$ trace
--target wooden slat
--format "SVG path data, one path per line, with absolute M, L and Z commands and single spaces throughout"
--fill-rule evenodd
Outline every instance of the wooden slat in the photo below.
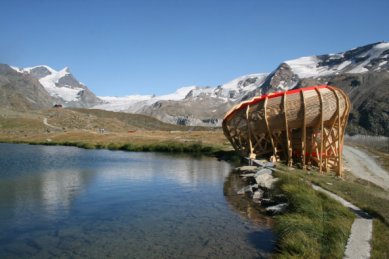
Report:
M 246 112 L 247 127 L 248 135 L 249 153 L 250 151 L 249 158 L 251 159 L 255 159 L 255 153 L 253 152 L 252 135 L 250 124 L 249 115 L 250 109 L 250 105 L 247 105 Z
M 315 89 L 319 97 L 320 103 L 320 135 L 321 133 L 320 141 L 319 166 L 320 173 L 322 173 L 322 168 L 323 144 L 324 140 L 323 137 L 324 133 L 323 116 L 324 111 L 323 108 L 323 101 L 320 90 L 319 89 Z
M 266 97 L 264 103 L 264 117 L 266 125 L 268 135 L 271 141 L 273 151 L 273 155 L 276 156 L 276 149 L 273 138 L 272 133 L 270 129 L 270 128 L 267 116 L 267 107 L 268 97 Z
M 303 169 L 306 170 L 306 107 L 304 95 L 304 91 L 301 91 L 301 95 L 303 106 L 303 111 L 302 136 L 302 161 Z
M 341 176 L 342 172 L 342 158 L 341 145 L 340 141 L 341 141 L 340 135 L 341 127 L 341 123 L 340 106 L 340 102 L 339 97 L 336 90 L 332 88 L 330 88 L 334 94 L 336 98 L 337 110 L 337 118 L 334 124 L 338 124 L 336 125 L 337 133 L 337 140 L 332 142 L 335 143 L 337 148 L 338 158 L 337 160 L 338 162 L 337 168 L 335 168 L 337 176 Z
M 284 119 L 286 136 L 287 154 L 287 158 L 288 166 L 292 166 L 292 149 L 290 141 L 289 131 L 287 115 L 286 96 L 287 98 L 286 92 L 284 92 L 283 99 L 283 107 Z

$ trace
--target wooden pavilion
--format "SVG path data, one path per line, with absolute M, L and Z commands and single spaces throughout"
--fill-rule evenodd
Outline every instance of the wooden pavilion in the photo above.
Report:
M 288 165 L 299 163 L 304 167 L 314 165 L 319 167 L 320 172 L 332 170 L 336 172 L 338 176 L 342 176 L 343 169 L 342 150 L 344 139 L 344 133 L 351 105 L 348 97 L 341 89 L 326 85 L 321 85 L 287 91 L 266 94 L 241 103 L 233 107 L 226 115 L 223 121 L 223 127 L 224 133 L 235 149 L 243 156 L 253 158 L 261 156 L 270 156 L 276 160 L 286 160 Z

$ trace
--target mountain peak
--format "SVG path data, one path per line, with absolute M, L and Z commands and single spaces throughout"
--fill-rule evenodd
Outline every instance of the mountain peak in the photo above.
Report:
M 379 42 L 377 43 L 371 44 L 355 48 L 348 51 L 333 54 L 313 56 L 308 56 L 286 61 L 283 63 L 288 65 L 294 74 L 295 74 L 300 78 L 304 78 L 333 75 L 343 73 L 362 73 L 372 71 L 378 71 L 388 68 L 389 54 L 389 43 L 385 42 Z
M 70 72 L 69 67 L 65 67 L 58 71 L 46 65 L 40 65 L 26 68 L 11 67 L 16 71 L 20 73 L 27 74 L 39 80 L 40 83 L 44 88 L 50 95 L 58 100 L 58 102 L 75 107 L 87 107 L 101 103 L 101 101 L 83 84 L 76 79 Z
M 59 71 L 62 72 L 69 74 L 72 72 L 70 72 L 70 68 L 66 66 L 67 67 L 65 67 L 61 70 Z

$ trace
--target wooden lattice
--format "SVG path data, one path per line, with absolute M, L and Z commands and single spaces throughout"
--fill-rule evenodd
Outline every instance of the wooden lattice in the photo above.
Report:
M 319 166 L 320 172 L 332 170 L 341 176 L 343 171 L 342 162 L 342 150 L 344 138 L 344 133 L 351 105 L 348 96 L 340 89 L 326 85 L 321 85 L 282 92 L 272 93 L 254 98 L 249 101 L 243 102 L 232 108 L 226 115 L 223 121 L 223 127 L 224 133 L 235 149 L 243 156 L 252 158 L 269 155 L 276 159 L 285 159 L 289 166 L 300 162 L 304 167 L 312 165 Z

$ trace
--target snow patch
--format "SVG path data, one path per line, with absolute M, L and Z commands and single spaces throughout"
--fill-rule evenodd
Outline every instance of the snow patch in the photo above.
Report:
M 76 87 L 69 88 L 65 86 L 63 87 L 58 87 L 57 84 L 59 80 L 60 79 L 65 76 L 69 74 L 69 70 L 66 66 L 63 70 L 57 71 L 47 66 L 42 66 L 49 70 L 50 74 L 38 80 L 40 81 L 40 82 L 43 86 L 48 92 L 51 96 L 60 98 L 64 100 L 66 102 L 76 101 L 80 98 L 80 94 L 84 89 Z M 23 69 L 30 72 L 34 67 L 30 68 Z
M 175 92 L 171 94 L 164 95 L 156 97 L 154 97 L 154 99 L 161 100 L 183 100 L 187 96 L 189 92 L 197 88 L 197 86 L 186 86 L 188 87 L 184 87 L 180 88 Z
M 191 90 L 196 89 L 196 86 L 190 86 L 186 87 L 179 88 L 176 92 L 169 94 L 160 96 L 146 95 L 133 95 L 122 97 L 115 97 L 105 96 L 107 97 L 99 96 L 98 98 L 102 99 L 105 103 L 93 107 L 91 108 L 113 111 L 121 111 L 136 112 L 146 105 L 151 105 L 159 101 L 176 101 L 183 100 Z
M 218 87 L 210 87 L 188 86 L 180 88 L 173 93 L 160 96 L 142 95 L 132 95 L 124 97 L 106 97 L 98 96 L 106 103 L 91 107 L 93 108 L 114 111 L 123 111 L 135 113 L 141 111 L 143 107 L 152 105 L 159 101 L 181 101 L 187 98 L 192 98 L 201 101 L 206 97 L 215 98 L 224 102 L 231 100 L 236 100 L 236 98 L 241 96 L 249 91 L 254 90 L 262 85 L 268 74 L 262 73 L 260 74 L 253 74 L 242 76 Z M 252 82 L 247 80 L 252 79 Z
M 363 73 L 369 71 L 365 66 L 370 64 L 371 60 L 380 57 L 385 50 L 389 49 L 389 43 L 379 43 L 374 46 L 370 49 L 352 58 L 357 58 L 363 60 L 359 63 L 355 63 L 354 59 L 346 60 L 340 64 L 336 65 L 331 65 L 323 66 L 319 64 L 322 60 L 318 56 L 314 56 L 302 57 L 297 59 L 286 61 L 284 62 L 291 68 L 292 72 L 296 74 L 301 78 L 305 78 L 322 76 L 326 76 L 335 74 L 339 74 L 340 72 L 353 73 Z M 344 58 L 344 53 L 337 54 L 330 54 L 328 58 L 330 60 L 335 60 L 339 59 Z
M 352 64 L 352 62 L 348 60 L 346 61 L 345 61 L 338 66 L 337 69 L 337 70 L 341 70 L 345 68 L 351 64 Z
M 122 111 L 130 109 L 131 106 L 136 106 L 136 104 L 140 102 L 145 101 L 152 99 L 152 95 L 132 95 L 130 96 L 121 97 L 117 97 L 105 96 L 106 97 L 99 96 L 98 98 L 102 99 L 104 102 L 103 104 L 97 105 L 91 108 L 97 109 L 100 109 L 112 111 Z
M 297 74 L 300 78 L 304 78 L 316 76 L 320 74 L 320 72 L 317 67 L 318 67 L 318 63 L 319 61 L 317 57 L 315 56 L 310 56 L 308 57 L 304 57 L 293 60 L 286 61 L 285 63 L 290 66 L 293 72 L 293 73 Z
M 381 43 L 376 45 L 366 53 L 364 53 L 358 56 L 359 57 L 366 57 L 366 56 L 370 57 L 357 66 L 349 71 L 347 72 L 350 73 L 361 73 L 369 71 L 365 66 L 370 63 L 372 59 L 378 58 L 385 50 L 389 49 L 389 43 Z
M 242 76 L 235 79 L 227 83 L 222 85 L 221 88 L 230 90 L 234 90 L 239 86 L 239 82 L 245 81 L 246 80 L 250 78 L 257 78 L 257 83 L 256 81 L 255 85 L 259 85 L 263 83 L 268 75 L 267 73 L 259 73 L 255 74 L 251 74 Z

